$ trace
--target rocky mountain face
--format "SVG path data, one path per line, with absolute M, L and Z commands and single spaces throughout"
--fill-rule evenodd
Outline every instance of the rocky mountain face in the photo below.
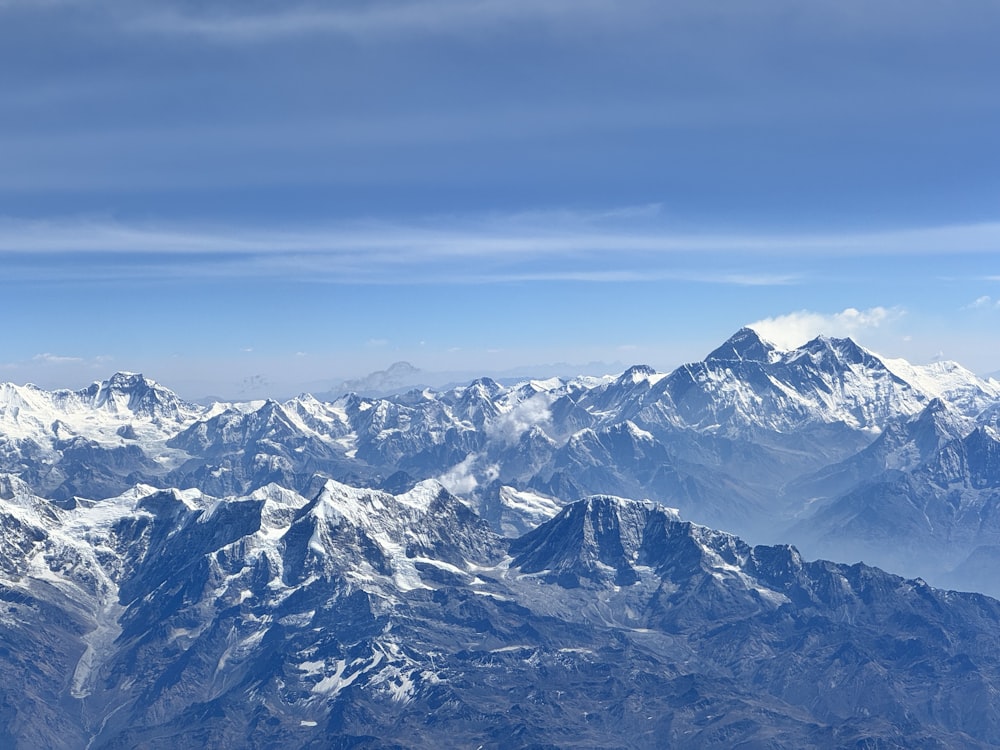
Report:
M 60 509 L 8 476 L 0 503 L 5 550 L 19 550 L 3 560 L 0 740 L 10 748 L 397 747 L 988 747 L 1000 744 L 1000 712 L 992 698 L 1000 686 L 1000 603 L 980 595 L 947 593 L 858 564 L 808 563 L 789 546 L 750 546 L 732 535 L 691 524 L 663 506 L 599 496 L 573 503 L 516 541 L 497 535 L 466 503 L 431 481 L 397 495 L 327 482 L 311 500 L 273 484 L 243 497 L 215 499 L 200 493 L 142 487 L 104 501 Z
M 863 556 L 879 564 L 996 595 L 1000 592 L 994 569 L 987 568 L 967 580 L 959 571 L 970 554 L 981 557 L 996 546 L 1000 529 L 1000 440 L 994 430 L 980 426 L 963 435 L 966 425 L 924 413 L 891 433 L 887 431 L 867 450 L 835 468 L 824 477 L 842 489 L 790 532 L 813 553 Z
M 192 405 L 142 375 L 121 373 L 78 392 L 0 384 L 0 746 L 13 748 L 358 747 L 1000 747 L 997 689 L 1000 604 L 980 594 L 945 593 L 924 583 L 1000 595 L 1000 383 L 981 380 L 952 362 L 921 366 L 881 358 L 846 339 L 820 338 L 783 352 L 744 328 L 701 361 L 664 374 L 638 365 L 617 376 L 499 384 L 487 378 L 441 392 L 422 388 L 399 395 Z M 710 527 L 739 531 L 758 545 Z M 902 579 L 856 560 L 905 574 Z
M 883 360 L 847 339 L 818 338 L 793 351 L 781 351 L 744 328 L 701 361 L 664 374 L 636 365 L 618 377 L 538 380 L 505 387 L 487 378 L 447 391 L 416 390 L 392 397 L 341 396 L 329 402 L 305 395 L 280 404 L 274 400 L 196 407 L 142 376 L 121 373 L 81 391 L 47 393 L 31 386 L 0 385 L 0 469 L 22 478 L 38 495 L 63 503 L 118 495 L 137 484 L 196 489 L 217 496 L 248 494 L 272 482 L 310 496 L 327 477 L 355 486 L 401 491 L 430 478 L 469 500 L 497 532 L 524 533 L 566 503 L 601 493 L 653 500 L 681 510 L 685 517 L 763 541 L 794 541 L 810 553 L 849 561 L 860 558 L 939 583 L 962 585 L 953 573 L 974 550 L 1000 545 L 991 517 L 995 491 L 989 448 L 999 434 L 1000 384 L 979 379 L 952 362 L 918 367 L 899 360 Z M 886 535 L 895 539 L 892 554 L 887 554 Z

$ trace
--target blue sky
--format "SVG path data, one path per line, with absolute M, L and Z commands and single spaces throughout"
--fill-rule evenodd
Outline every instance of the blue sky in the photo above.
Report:
M 188 396 L 249 394 L 247 383 L 282 394 L 324 388 L 403 358 L 428 371 L 496 373 L 527 365 L 647 362 L 662 369 L 701 357 L 737 328 L 754 322 L 788 343 L 817 332 L 851 336 L 879 352 L 923 362 L 946 356 L 982 373 L 1000 369 L 1000 100 L 996 93 L 1000 7 L 992 1 L 954 3 L 762 0 L 752 3 L 573 0 L 436 0 L 317 2 L 127 2 L 123 0 L 0 0 L 0 325 L 0 379 L 76 388 L 119 369 L 140 370 Z

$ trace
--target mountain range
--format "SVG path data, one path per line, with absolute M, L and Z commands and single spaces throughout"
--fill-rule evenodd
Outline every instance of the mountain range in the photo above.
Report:
M 765 542 L 793 542 L 809 553 L 851 562 L 858 559 L 941 584 L 963 586 L 967 558 L 1000 553 L 1000 527 L 994 518 L 1000 484 L 996 463 L 1000 386 L 947 361 L 925 366 L 881 358 L 846 339 L 818 338 L 791 352 L 777 349 L 750 329 L 742 329 L 703 360 L 665 374 L 637 365 L 617 377 L 531 380 L 505 386 L 486 378 L 442 391 L 419 389 L 392 396 L 344 394 L 328 401 L 305 395 L 290 400 L 194 405 L 141 375 L 122 373 L 78 391 L 43 391 L 32 386 L 0 385 L 0 470 L 20 477 L 35 493 L 58 503 L 115 496 L 138 484 L 201 491 L 220 497 L 245 494 L 272 483 L 310 495 L 325 477 L 360 487 L 403 490 L 431 478 L 468 500 L 497 532 L 514 535 L 528 531 L 563 505 L 599 493 L 650 500 L 678 508 L 686 518 Z M 986 575 L 971 587 L 997 594 Z
M 195 405 L 139 374 L 121 373 L 76 392 L 0 384 L 0 745 L 19 748 L 241 747 L 1000 747 L 1000 712 L 993 704 L 1000 677 L 1000 606 L 994 573 L 1000 560 L 1000 386 L 949 362 L 920 366 L 880 357 L 849 340 L 819 337 L 792 351 L 778 348 L 743 328 L 704 359 L 665 374 L 639 364 L 616 376 L 499 383 L 485 378 L 446 390 Z
M 553 518 L 513 541 L 494 532 L 467 504 L 430 479 L 399 495 L 327 481 L 312 500 L 272 484 L 241 498 L 215 499 L 197 492 L 137 487 L 121 496 L 63 509 L 33 495 L 23 482 L 7 477 L 1 499 L 4 558 L 0 740 L 11 748 L 398 747 L 988 747 L 1000 744 L 1000 710 L 992 699 L 1000 685 L 1000 603 L 978 594 L 948 593 L 862 565 L 806 562 L 792 546 L 750 546 L 734 536 L 681 520 L 677 512 L 659 505 L 599 496 L 567 505 Z

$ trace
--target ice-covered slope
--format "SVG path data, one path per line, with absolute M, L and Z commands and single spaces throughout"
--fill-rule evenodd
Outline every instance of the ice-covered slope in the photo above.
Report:
M 937 376 L 939 368 L 889 367 L 880 358 L 847 339 L 819 337 L 794 350 L 780 352 L 745 328 L 702 362 L 681 367 L 653 388 L 646 402 L 665 402 L 684 426 L 738 436 L 747 430 L 788 433 L 816 423 L 842 424 L 850 428 L 876 433 L 894 418 L 916 414 L 933 398 L 940 398 L 960 413 L 973 417 L 1000 394 L 992 385 L 957 367 L 946 378 Z M 897 370 L 913 376 L 909 379 L 896 373 Z
M 168 389 L 138 374 L 118 372 L 105 381 L 97 382 L 79 391 L 62 390 L 50 392 L 29 384 L 20 386 L 9 383 L 0 384 L 0 427 L 7 440 L 30 439 L 40 443 L 49 438 L 71 435 L 101 441 L 113 441 L 130 427 L 136 439 L 158 440 L 171 436 L 182 426 L 193 421 L 203 412 L 200 408 L 184 402 Z
M 202 415 L 202 409 L 181 400 L 169 390 L 142 376 L 130 373 L 118 373 L 79 391 L 64 390 L 48 392 L 31 385 L 0 384 L 0 470 L 17 473 L 37 491 L 51 497 L 68 498 L 77 493 L 103 497 L 115 494 L 136 481 L 154 479 L 182 461 L 185 457 L 167 448 L 166 441 Z
M 882 359 L 887 368 L 903 380 L 911 384 L 923 393 L 942 400 L 958 413 L 968 417 L 977 417 L 1000 400 L 1000 383 L 992 379 L 987 380 L 980 378 L 956 362 L 950 361 L 940 361 L 925 365 L 914 365 L 902 359 Z
M 17 517 L 29 531 L 0 578 L 0 700 L 0 742 L 11 748 L 378 747 L 395 748 L 547 746 L 633 747 L 766 745 L 783 747 L 884 746 L 990 747 L 1000 743 L 1000 716 L 992 699 L 1000 685 L 1000 604 L 981 596 L 946 593 L 860 565 L 807 562 L 790 546 L 750 546 L 734 536 L 683 521 L 674 510 L 605 496 L 580 500 L 514 543 L 497 535 L 462 502 L 431 482 L 397 495 L 329 482 L 312 498 L 272 485 L 244 497 L 215 499 L 196 492 L 139 487 L 119 497 L 70 509 L 49 506 L 14 479 L 0 481 L 0 514 L 6 534 Z

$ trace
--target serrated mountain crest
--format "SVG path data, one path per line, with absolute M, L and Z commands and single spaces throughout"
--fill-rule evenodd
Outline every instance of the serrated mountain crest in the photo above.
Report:
M 400 592 L 428 586 L 422 580 L 418 563 L 433 565 L 438 561 L 452 568 L 463 568 L 471 562 L 485 563 L 500 556 L 499 540 L 467 505 L 432 480 L 419 483 L 410 491 L 396 495 L 376 490 L 360 490 L 329 479 L 314 500 L 304 506 L 284 537 L 285 555 L 297 563 L 286 567 L 302 578 L 312 571 L 328 575 L 335 569 L 366 591 L 387 577 Z
M 841 365 L 864 365 L 870 367 L 886 368 L 884 364 L 873 354 L 860 346 L 850 338 L 841 338 L 822 336 L 817 336 L 798 349 L 785 356 L 791 359 L 804 355 L 809 356 L 817 362 L 824 360 L 832 360 Z
M 976 425 L 988 424 L 1000 397 L 996 387 L 947 362 L 921 367 L 880 358 L 849 339 L 819 337 L 792 351 L 779 350 L 749 328 L 737 332 L 705 359 L 663 374 L 638 364 L 617 377 L 531 380 L 508 386 L 486 378 L 440 392 L 427 389 L 378 398 L 347 396 L 329 403 L 306 395 L 283 403 L 267 401 L 194 407 L 171 420 L 161 416 L 170 403 L 169 391 L 141 375 L 122 372 L 83 391 L 46 392 L 32 387 L 4 386 L 0 392 L 0 471 L 13 472 L 38 494 L 68 507 L 79 499 L 115 496 L 139 481 L 154 486 L 197 487 L 212 497 L 246 495 L 273 482 L 311 498 L 328 478 L 356 486 L 402 489 L 435 477 L 468 500 L 497 530 L 533 528 L 542 516 L 533 502 L 517 503 L 510 491 L 568 502 L 599 493 L 644 497 L 680 508 L 689 519 L 767 538 L 873 476 L 858 468 L 834 487 L 829 481 L 845 462 L 868 457 L 865 467 L 931 476 L 924 463 L 948 441 L 966 436 Z M 943 458 L 933 491 L 945 493 L 956 487 L 987 488 L 958 448 Z M 956 508 L 990 507 L 986 497 L 951 499 Z M 505 504 L 499 490 L 510 487 Z
M 544 574 L 547 579 L 569 587 L 579 586 L 582 581 L 604 582 L 610 579 L 620 584 L 631 584 L 636 580 L 635 565 L 644 563 L 640 558 L 648 527 L 654 518 L 667 525 L 679 520 L 678 512 L 650 503 L 640 503 L 606 495 L 591 497 L 569 504 L 555 518 L 511 543 L 512 565 L 526 573 Z
M 128 414 L 144 418 L 182 419 L 195 411 L 194 407 L 182 401 L 173 392 L 138 373 L 118 372 L 105 381 L 94 382 L 90 387 L 76 393 L 81 399 L 95 409 L 102 409 L 117 414 Z
M 25 549 L 31 560 L 20 579 L 2 581 L 4 651 L 0 653 L 5 706 L 0 729 L 19 746 L 66 748 L 251 746 L 296 747 L 343 745 L 418 747 L 527 744 L 651 748 L 674 744 L 722 748 L 740 741 L 791 747 L 919 743 L 986 748 L 1000 741 L 1000 716 L 990 699 L 1000 678 L 1000 604 L 981 596 L 947 593 L 861 565 L 805 562 L 792 546 L 752 547 L 733 535 L 692 524 L 659 505 L 600 495 L 581 500 L 516 542 L 501 541 L 464 503 L 431 481 L 395 496 L 331 481 L 311 500 L 272 484 L 247 497 L 213 498 L 194 491 L 138 489 L 119 498 L 60 512 Z M 933 701 L 925 703 L 929 673 L 934 677 Z M 609 703 L 617 706 L 610 720 L 601 718 Z

